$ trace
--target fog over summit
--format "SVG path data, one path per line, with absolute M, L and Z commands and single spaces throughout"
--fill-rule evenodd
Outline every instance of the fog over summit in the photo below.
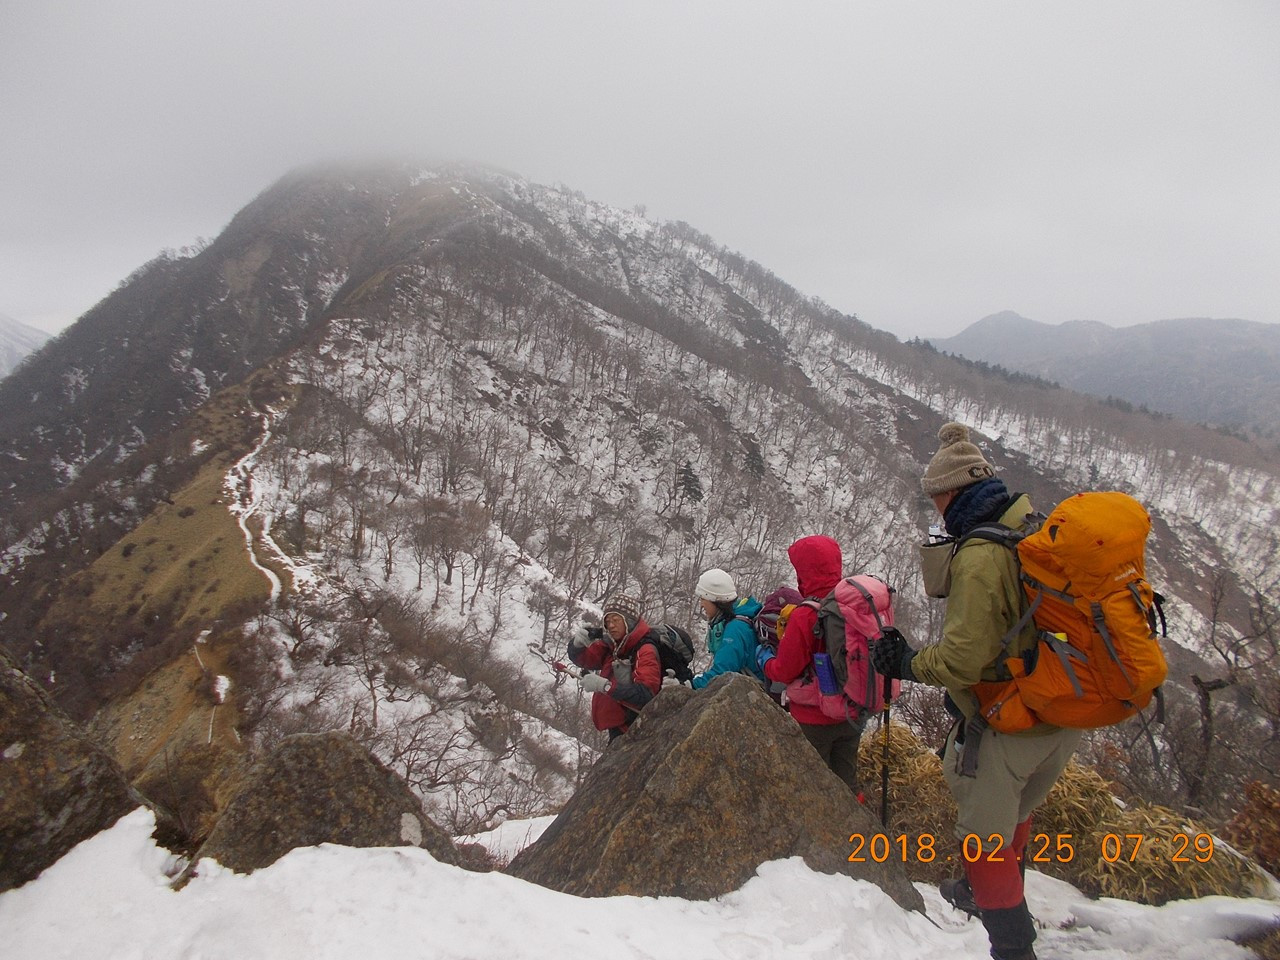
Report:
M 110 5 L 75 1 L 14 6 L 0 32 L 0 119 L 9 134 L 0 164 L 0 311 L 48 329 L 62 329 L 158 252 L 219 234 L 246 197 L 297 165 L 359 152 L 367 156 L 476 158 L 546 183 L 563 183 L 622 209 L 644 204 L 656 220 L 684 220 L 784 276 L 801 291 L 904 339 L 947 335 L 1007 304 L 1048 323 L 1083 317 L 1123 324 L 1180 316 L 1234 316 L 1271 324 L 1280 320 L 1273 264 L 1280 262 L 1280 201 L 1272 185 L 1279 142 L 1280 15 L 1272 4 L 1215 4 L 1181 8 L 1088 1 L 1061 7 L 989 2 L 868 5 L 649 2 L 642 7 L 571 0 L 549 4 L 460 4 L 434 0 L 372 0 L 358 8 L 328 0 L 182 8 L 155 0 Z

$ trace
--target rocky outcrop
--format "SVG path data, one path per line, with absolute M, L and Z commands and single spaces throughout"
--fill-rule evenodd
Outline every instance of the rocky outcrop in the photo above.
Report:
M 513 859 L 507 873 L 576 896 L 604 896 L 624 894 L 708 899 L 739 888 L 764 861 L 801 856 L 813 869 L 872 881 L 905 908 L 923 909 L 921 897 L 894 862 L 850 863 L 850 835 L 882 832 L 879 821 L 859 804 L 846 785 L 832 774 L 792 720 L 774 704 L 756 682 L 731 674 L 696 693 L 686 688 L 667 689 L 647 706 L 627 735 L 613 742 L 563 811 L 537 841 Z
M 287 738 L 251 770 L 195 858 L 210 858 L 241 873 L 269 865 L 292 849 L 326 842 L 357 847 L 409 845 L 423 847 L 439 861 L 457 865 L 461 862 L 450 837 L 426 817 L 419 801 L 407 784 L 347 734 L 333 732 L 322 734 L 300 734 Z
M 123 815 L 145 802 L 132 788 L 118 764 L 55 706 L 46 693 L 0 650 L 0 892 L 20 885 L 34 878 L 81 841 L 111 825 Z
M 139 793 L 171 812 L 178 835 L 165 839 L 189 855 L 208 837 L 217 819 L 239 787 L 250 763 L 236 728 L 239 718 L 235 686 L 225 695 L 214 695 L 213 678 L 226 674 L 229 645 L 198 642 L 170 662 L 155 669 L 132 691 L 117 696 L 99 710 L 86 729 L 114 756 Z

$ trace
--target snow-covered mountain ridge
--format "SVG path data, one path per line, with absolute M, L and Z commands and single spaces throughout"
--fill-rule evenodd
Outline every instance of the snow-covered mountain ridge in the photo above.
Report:
M 269 437 L 256 426 L 231 487 L 254 504 L 250 535 L 295 576 L 283 598 L 251 618 L 244 631 L 266 665 L 232 687 L 258 739 L 337 725 L 357 731 L 459 828 L 478 829 L 502 811 L 533 815 L 557 804 L 596 745 L 576 691 L 556 669 L 571 625 L 617 589 L 640 594 L 651 617 L 693 627 L 691 587 L 701 569 L 721 565 L 757 594 L 791 579 L 784 549 L 795 537 L 821 531 L 842 542 L 847 568 L 885 575 L 899 590 L 899 621 L 918 644 L 933 638 L 939 609 L 922 598 L 914 551 L 930 515 L 917 481 L 946 419 L 969 422 L 1009 481 L 1045 507 L 1082 486 L 1129 489 L 1155 517 L 1151 573 L 1170 596 L 1174 643 L 1200 654 L 1211 634 L 1245 635 L 1278 574 L 1276 468 L 1242 444 L 1197 428 L 1125 413 L 1065 392 L 1005 382 L 882 334 L 813 300 L 684 224 L 661 224 L 507 175 L 446 169 L 292 176 L 245 209 L 222 237 L 190 259 L 156 264 L 105 302 L 20 384 L 50 402 L 31 433 L 0 462 L 28 520 L 5 537 L 2 631 L 40 677 L 57 671 L 65 631 L 29 603 L 37 588 L 58 593 L 52 562 L 80 564 L 91 581 L 103 564 L 83 551 L 81 531 L 124 528 L 174 496 L 187 468 L 230 444 L 207 435 L 169 444 L 170 429 L 247 369 L 268 370 L 281 389 L 253 415 L 271 410 Z M 88 404 L 138 412 L 128 430 L 106 419 L 81 427 L 74 419 Z M 124 343 L 154 378 L 121 380 L 110 345 Z M 138 653 L 126 637 L 108 639 L 109 661 L 124 670 Z M 44 386 L 70 370 L 79 371 L 76 390 Z M 1223 577 L 1225 603 L 1212 607 L 1206 584 Z M 118 542 L 102 556 L 124 562 Z M 81 594 L 66 591 L 56 613 Z

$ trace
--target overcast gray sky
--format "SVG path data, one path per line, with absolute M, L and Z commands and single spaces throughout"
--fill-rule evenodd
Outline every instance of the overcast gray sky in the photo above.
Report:
M 529 2 L 346 0 L 1 0 L 0 5 L 0 312 L 53 331 L 71 322 L 157 251 L 217 235 L 239 208 L 292 167 L 351 154 L 471 158 L 627 208 L 644 202 L 651 218 L 685 220 L 811 295 L 902 337 L 951 334 L 987 314 L 1009 309 L 1047 323 L 1090 318 L 1118 325 L 1191 315 L 1280 322 L 1280 3 L 1272 1 L 833 2 L 534 0 Z

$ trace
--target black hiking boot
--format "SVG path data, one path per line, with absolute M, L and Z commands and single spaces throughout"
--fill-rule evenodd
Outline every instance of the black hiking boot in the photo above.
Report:
M 945 880 L 939 885 L 939 891 L 944 899 L 954 907 L 972 917 L 980 917 L 980 910 L 976 904 L 967 878 L 962 877 Z
M 985 910 L 981 915 L 982 922 L 988 933 L 991 946 L 990 953 L 993 960 L 1037 960 L 1032 944 L 1036 938 L 1035 926 L 1024 899 L 1017 907 Z

